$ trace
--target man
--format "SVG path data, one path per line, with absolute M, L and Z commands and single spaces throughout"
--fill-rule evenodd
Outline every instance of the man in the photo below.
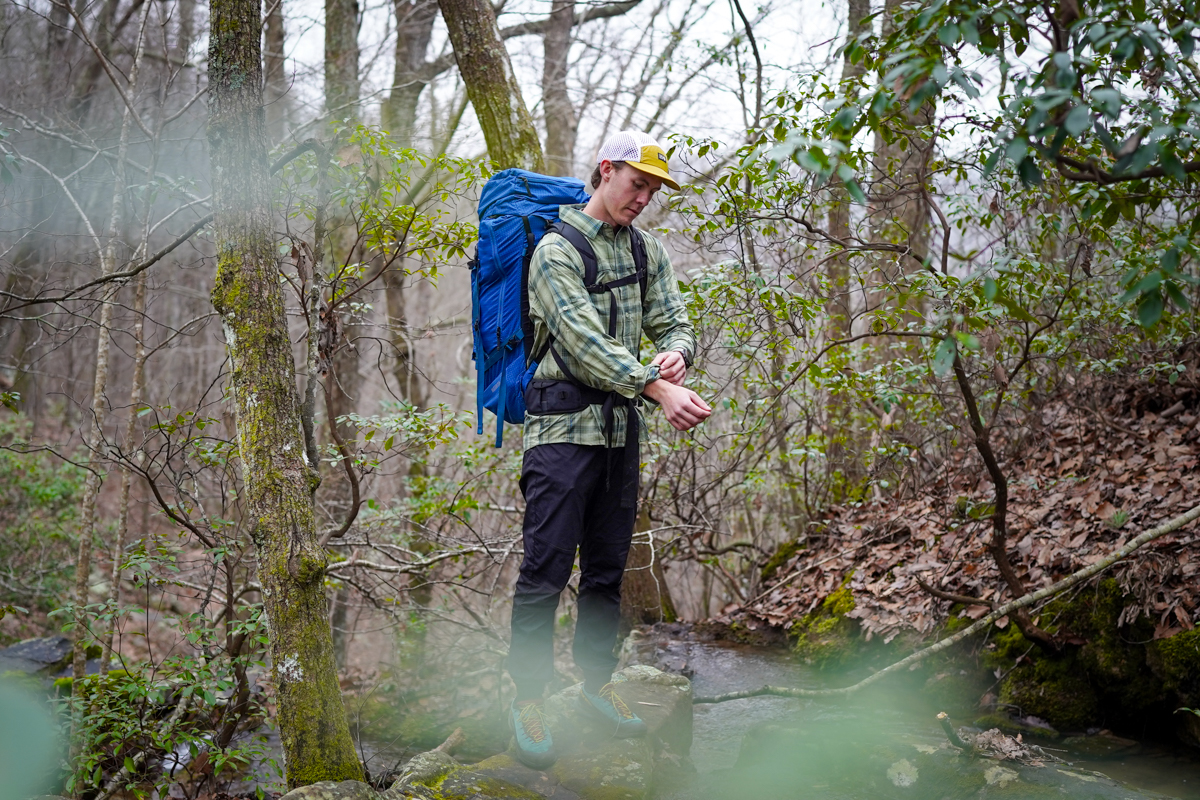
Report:
M 611 682 L 620 607 L 620 587 L 634 527 L 639 466 L 637 405 L 642 397 L 661 405 L 671 425 L 686 431 L 710 416 L 711 408 L 682 382 L 695 349 L 695 336 L 666 251 L 655 239 L 630 227 L 663 184 L 679 189 L 669 173 L 667 156 L 652 138 L 640 132 L 620 132 L 600 147 L 589 203 L 560 207 L 560 226 L 545 234 L 531 258 L 528 280 L 529 312 L 536 336 L 531 352 L 542 355 L 527 398 L 521 487 L 526 503 L 523 533 L 524 557 L 515 591 L 508 670 L 518 690 L 509 716 L 522 762 L 543 769 L 554 762 L 553 739 L 542 713 L 542 695 L 553 674 L 553 636 L 558 600 L 571 575 L 577 548 L 580 554 L 578 612 L 572 655 L 585 677 L 583 695 L 587 709 L 613 726 L 614 736 L 643 735 L 647 727 L 620 698 Z M 638 353 L 643 330 L 659 351 L 648 367 L 640 363 Z M 586 264 L 577 240 L 595 257 L 596 283 L 585 287 Z M 634 247 L 644 248 L 647 271 L 643 285 L 636 273 Z

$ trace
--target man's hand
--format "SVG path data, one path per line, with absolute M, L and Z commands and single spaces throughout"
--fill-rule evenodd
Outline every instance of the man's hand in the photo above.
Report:
M 711 415 L 712 408 L 693 391 L 660 378 L 646 385 L 644 394 L 659 403 L 662 407 L 670 424 L 679 431 L 689 430 Z
M 686 370 L 686 363 L 682 353 L 677 351 L 662 352 L 655 356 L 651 364 L 660 366 L 660 379 L 678 386 L 683 386 Z

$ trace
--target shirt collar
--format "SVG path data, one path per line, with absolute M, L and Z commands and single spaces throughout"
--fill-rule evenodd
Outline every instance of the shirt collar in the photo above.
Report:
M 597 239 L 603 236 L 611 240 L 622 228 L 613 226 L 595 219 L 587 214 L 583 210 L 586 204 L 578 204 L 564 205 L 560 207 L 560 219 L 578 229 L 590 239 Z

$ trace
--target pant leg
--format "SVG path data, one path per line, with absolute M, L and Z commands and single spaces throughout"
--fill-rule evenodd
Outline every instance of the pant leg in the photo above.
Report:
M 580 545 L 580 568 L 581 572 L 577 620 L 573 648 L 574 660 L 591 684 L 607 682 L 618 661 L 614 651 L 620 617 L 620 590 L 636 517 L 636 508 L 621 508 L 623 465 L 621 449 L 616 449 L 613 454 L 612 476 L 606 488 L 603 470 L 587 502 L 583 535 Z
M 517 687 L 518 699 L 532 699 L 540 696 L 553 675 L 553 640 L 556 610 L 561 592 L 570 579 L 576 552 L 584 532 L 588 498 L 597 482 L 603 485 L 603 448 L 566 444 L 547 444 L 534 447 L 525 453 L 520 484 L 526 503 L 523 531 L 524 554 L 514 595 L 508 671 Z

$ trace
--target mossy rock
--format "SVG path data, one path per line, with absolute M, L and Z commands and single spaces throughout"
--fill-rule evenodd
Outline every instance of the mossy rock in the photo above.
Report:
M 407 765 L 403 774 L 384 795 L 383 800 L 399 800 L 403 798 L 420 798 L 424 800 L 525 800 L 542 800 L 546 796 L 522 786 L 462 765 L 446 754 L 436 751 L 431 751 L 417 756 Z
M 446 740 L 455 729 L 461 728 L 465 737 L 464 745 L 459 749 L 462 753 L 477 759 L 502 751 L 507 746 L 508 732 L 498 714 L 493 713 L 481 718 L 453 718 L 445 720 L 427 712 L 402 710 L 405 705 L 401 699 L 392 694 L 375 693 L 365 699 L 347 701 L 347 713 L 353 725 L 372 741 L 415 750 L 426 750 L 436 747 Z
M 692 737 L 691 684 L 686 678 L 645 666 L 631 666 L 616 673 L 613 679 L 621 696 L 649 726 L 645 737 L 615 739 L 610 725 L 584 714 L 580 685 L 563 690 L 546 700 L 545 709 L 558 758 L 550 770 L 534 771 L 517 762 L 514 749 L 467 767 L 437 750 L 421 754 L 407 764 L 402 775 L 384 797 L 388 800 L 417 796 L 423 800 L 466 800 L 470 798 L 495 798 L 569 800 L 648 800 L 659 777 L 686 760 Z
M 1200 627 L 1153 642 L 1149 645 L 1149 661 L 1156 674 L 1161 677 L 1166 688 L 1178 695 L 1183 705 L 1200 705 Z
M 1071 657 L 1057 659 L 1040 659 L 1028 664 L 1024 663 L 1010 672 L 1001 685 L 1000 702 L 1018 708 L 1023 715 L 1033 715 L 1046 720 L 1055 727 L 1066 730 L 1084 730 L 1100 717 L 1100 705 L 1096 692 L 1084 671 L 1079 669 Z
M 861 638 L 858 623 L 846 617 L 856 606 L 849 584 L 851 575 L 847 575 L 840 587 L 826 597 L 818 608 L 793 624 L 788 632 L 794 639 L 792 647 L 794 653 L 802 660 L 820 669 L 841 668 L 848 666 L 859 654 Z
M 381 795 L 365 783 L 358 781 L 324 781 L 295 789 L 282 796 L 279 800 L 381 800 Z
M 797 538 L 785 541 L 779 544 L 774 552 L 764 565 L 761 571 L 761 580 L 764 584 L 770 580 L 782 566 L 788 562 L 795 554 L 807 546 Z

